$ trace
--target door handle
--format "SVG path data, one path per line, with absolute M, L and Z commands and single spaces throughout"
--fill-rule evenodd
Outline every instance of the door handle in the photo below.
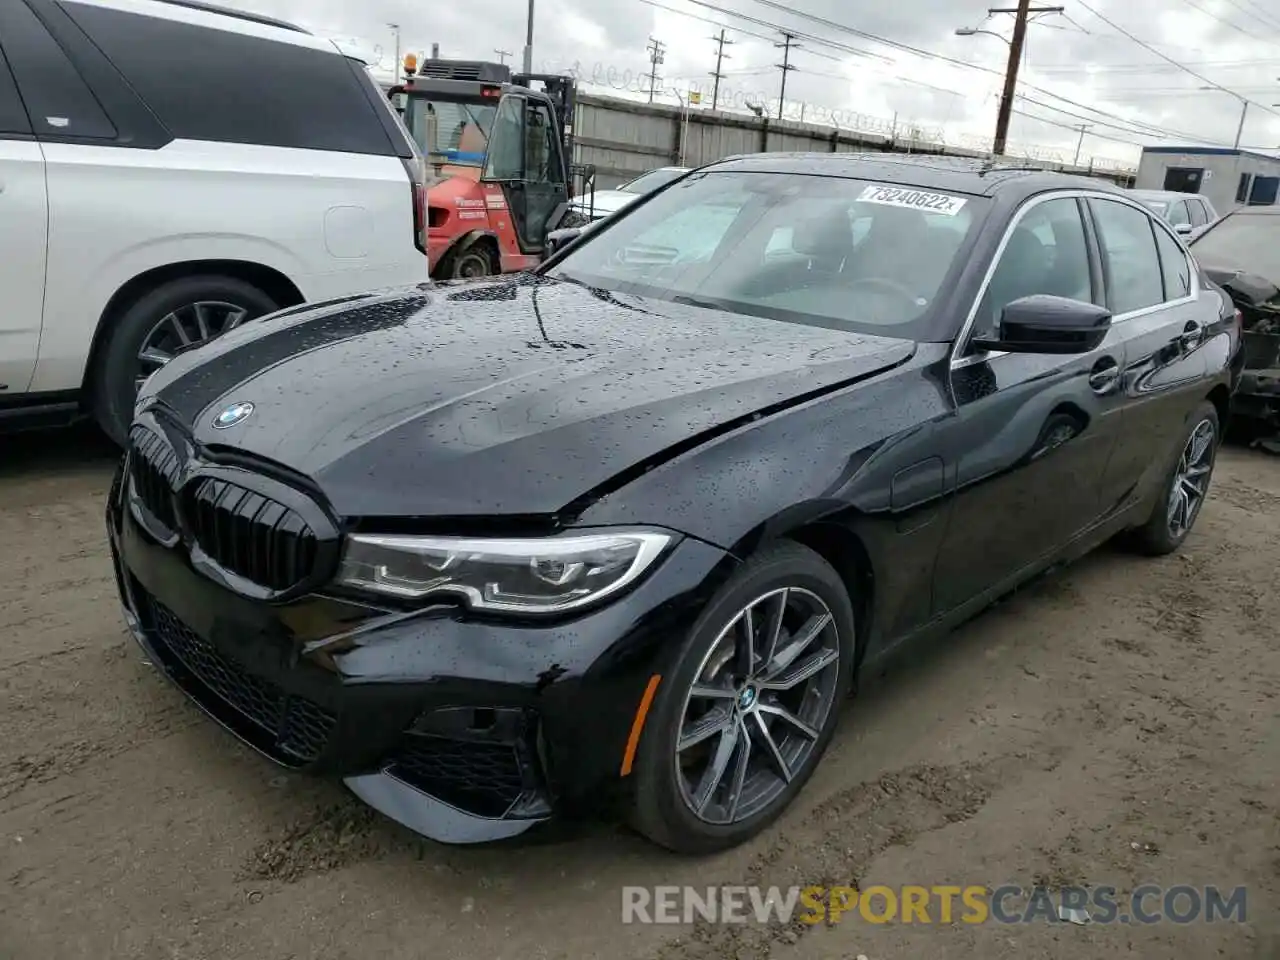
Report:
M 1094 365 L 1090 372 L 1088 381 L 1091 389 L 1097 394 L 1105 394 L 1111 391 L 1119 380 L 1120 372 L 1119 363 L 1112 357 L 1108 356 L 1099 359 Z
M 1188 321 L 1185 325 L 1182 333 L 1178 338 L 1178 342 L 1184 349 L 1189 350 L 1193 349 L 1199 345 L 1202 341 L 1204 333 L 1204 328 L 1198 323 L 1194 321 Z

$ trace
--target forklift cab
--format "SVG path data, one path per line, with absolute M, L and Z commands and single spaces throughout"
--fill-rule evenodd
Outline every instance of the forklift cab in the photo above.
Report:
M 416 58 L 405 57 L 405 81 L 389 88 L 388 95 L 424 157 L 435 182 L 459 175 L 501 190 L 520 254 L 537 255 L 544 251 L 547 232 L 561 224 L 573 192 L 568 153 L 571 148 L 571 130 L 562 119 L 573 111 L 571 80 L 555 77 L 511 77 L 509 67 L 479 62 L 427 60 L 418 74 Z M 543 83 L 547 92 L 532 89 L 535 79 Z

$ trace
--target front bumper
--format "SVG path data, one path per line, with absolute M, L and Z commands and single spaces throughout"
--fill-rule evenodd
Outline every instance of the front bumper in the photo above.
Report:
M 195 571 L 182 546 L 164 547 L 139 526 L 126 502 L 122 474 L 114 485 L 107 518 L 113 560 L 127 623 L 151 662 L 224 728 L 279 764 L 306 772 L 339 777 L 366 803 L 420 834 L 447 844 L 508 839 L 557 813 L 591 813 L 620 792 L 623 755 L 645 686 L 735 562 L 719 548 L 685 538 L 625 598 L 573 620 L 552 625 L 477 621 L 449 608 L 400 613 L 334 596 L 312 595 L 279 605 L 247 599 Z

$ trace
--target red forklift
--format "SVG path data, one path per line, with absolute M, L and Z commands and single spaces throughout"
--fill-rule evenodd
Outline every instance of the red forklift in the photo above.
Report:
M 586 219 L 575 209 L 574 198 L 594 194 L 594 168 L 572 165 L 575 82 L 568 76 L 513 74 L 507 65 L 480 61 L 424 60 L 420 70 L 415 54 L 404 56 L 402 81 L 387 88 L 388 96 L 425 158 L 425 246 L 433 279 L 473 278 L 528 269 L 538 264 L 547 251 L 547 234 L 553 230 L 578 225 Z

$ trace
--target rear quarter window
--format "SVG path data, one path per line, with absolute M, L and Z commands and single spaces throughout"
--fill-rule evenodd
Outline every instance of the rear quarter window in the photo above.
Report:
M 352 67 L 337 50 L 328 51 L 224 30 L 64 0 L 61 6 L 115 66 L 175 138 L 363 154 L 396 155 L 397 150 Z

